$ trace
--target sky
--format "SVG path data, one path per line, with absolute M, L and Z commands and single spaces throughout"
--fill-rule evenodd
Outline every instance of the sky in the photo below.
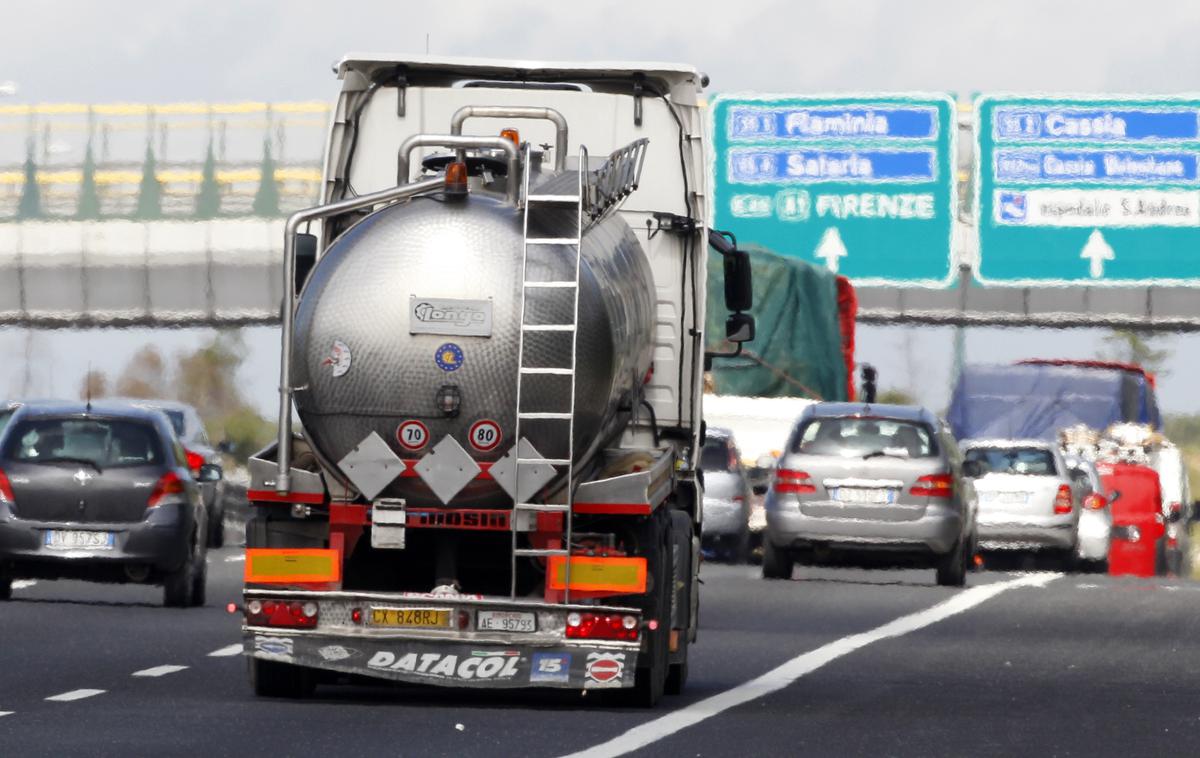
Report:
M 46 1 L 9 4 L 3 12 L 4 44 L 0 56 L 0 83 L 14 81 L 18 91 L 0 102 L 139 102 L 333 99 L 338 87 L 329 65 L 348 52 L 423 53 L 554 60 L 660 60 L 692 63 L 710 75 L 712 92 L 950 91 L 964 95 L 980 91 L 1134 92 L 1192 92 L 1200 90 L 1200 3 L 1187 1 L 1039 0 L 811 0 L 671 3 L 661 1 L 565 3 L 443 1 L 431 3 L 361 0 L 351 3 L 305 0 L 122 0 L 108 3 Z M 18 391 L 30 383 L 46 394 L 74 392 L 89 363 L 114 373 L 140 346 L 153 341 L 168 355 L 192 348 L 212 333 L 205 330 L 36 333 L 31 342 L 21 329 L 0 329 L 0 349 L 15 359 L 30 350 L 35 357 L 28 373 L 20 359 L 0 363 L 0 390 Z M 862 326 L 859 333 L 859 358 L 879 366 L 882 386 L 908 389 L 933 408 L 944 408 L 953 354 L 951 329 Z M 1101 350 L 1101 330 L 1048 331 L 974 328 L 966 333 L 967 360 L 1005 361 L 1030 356 L 1093 357 Z M 1200 370 L 1200 338 L 1170 335 L 1161 343 L 1174 351 L 1160 389 L 1160 402 L 1169 412 L 1197 412 L 1191 380 Z M 252 360 L 241 372 L 248 398 L 266 412 L 275 402 L 278 338 L 272 328 L 247 331 Z

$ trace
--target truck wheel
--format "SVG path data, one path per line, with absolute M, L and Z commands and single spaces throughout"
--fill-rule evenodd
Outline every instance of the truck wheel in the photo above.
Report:
M 685 687 L 689 674 L 687 657 L 688 643 L 683 642 L 684 658 L 681 662 L 671 664 L 669 667 L 664 689 L 665 694 L 670 695 L 681 695 Z
M 648 642 L 646 652 L 639 657 L 639 662 L 635 672 L 635 684 L 629 695 L 633 705 L 646 708 L 654 707 L 664 694 L 669 667 L 669 639 L 671 623 L 671 579 L 672 575 L 670 514 L 665 512 L 668 508 L 664 506 L 649 520 L 647 532 L 647 543 L 650 547 L 646 552 L 648 567 L 652 573 L 653 591 L 645 608 L 646 618 L 658 620 L 658 629 L 646 631 Z
M 961 537 L 952 550 L 940 558 L 936 570 L 936 581 L 938 585 L 943 586 L 961 587 L 965 586 L 969 558 L 967 546 L 969 540 Z
M 794 559 L 787 551 L 775 546 L 768 536 L 764 534 L 763 542 L 762 575 L 764 579 L 782 579 L 791 580 L 794 568 Z
M 286 663 L 250 658 L 249 669 L 251 683 L 256 696 L 298 699 L 309 697 L 315 690 L 316 682 L 312 670 Z

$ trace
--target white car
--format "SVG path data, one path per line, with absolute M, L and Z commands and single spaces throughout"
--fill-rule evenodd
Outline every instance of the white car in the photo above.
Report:
M 1072 479 L 1068 466 L 1059 448 L 1052 442 L 1033 439 L 1009 440 L 967 440 L 962 443 L 964 460 L 978 462 L 982 474 L 974 480 L 978 500 L 978 524 L 979 548 L 984 551 L 1015 551 L 1054 555 L 1064 569 L 1074 568 L 1079 552 L 1079 528 L 1083 497 L 1081 483 Z
M 1109 506 L 1109 495 L 1094 463 L 1090 461 L 1068 455 L 1065 458 L 1072 479 L 1077 485 L 1077 492 L 1082 491 L 1083 496 L 1078 531 L 1077 557 L 1080 568 L 1100 572 L 1106 571 L 1112 536 L 1112 512 Z

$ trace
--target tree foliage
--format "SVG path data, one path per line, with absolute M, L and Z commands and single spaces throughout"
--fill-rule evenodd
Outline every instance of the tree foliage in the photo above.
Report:
M 27 147 L 27 154 L 24 166 L 24 182 L 21 196 L 18 204 L 17 215 L 18 219 L 35 219 L 43 216 L 41 203 L 40 190 L 37 179 L 37 169 L 34 159 L 34 145 L 31 139 Z
M 199 219 L 212 219 L 218 216 L 220 211 L 220 189 L 216 179 L 216 163 L 212 142 L 210 138 L 202 171 L 202 179 L 196 202 L 195 217 Z
M 1131 330 L 1115 330 L 1103 339 L 1106 348 L 1101 355 L 1103 359 L 1135 364 L 1139 365 L 1146 370 L 1161 375 L 1166 375 L 1165 365 L 1171 356 L 1171 350 L 1166 348 L 1155 349 L 1157 338 L 1143 335 Z
M 81 220 L 96 219 L 101 215 L 100 201 L 95 177 L 96 171 L 96 163 L 94 158 L 92 142 L 90 138 L 86 147 L 79 198 L 76 213 L 76 218 Z
M 890 388 L 877 393 L 876 402 L 882 404 L 914 405 L 918 403 L 915 397 L 910 393 L 902 389 Z
M 81 400 L 93 399 L 105 397 L 109 394 L 109 387 L 107 375 L 102 371 L 91 368 L 85 375 L 80 385 L 79 396 Z
M 162 217 L 162 186 L 157 177 L 157 165 L 152 145 L 147 143 L 145 159 L 143 165 L 143 173 L 139 188 L 139 193 L 137 205 L 135 212 L 135 218 L 141 220 L 154 220 Z

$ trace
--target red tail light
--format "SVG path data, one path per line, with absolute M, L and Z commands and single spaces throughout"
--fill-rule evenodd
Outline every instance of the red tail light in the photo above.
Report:
M 1171 514 L 1182 514 L 1182 507 L 1181 503 L 1177 502 L 1169 502 L 1167 508 L 1167 512 Z
M 953 476 L 949 473 L 939 473 L 919 477 L 917 481 L 910 490 L 910 495 L 947 499 L 951 498 L 953 491 Z
M 180 494 L 184 492 L 185 488 L 183 482 L 178 475 L 173 472 L 169 472 L 162 476 L 155 485 L 148 500 L 147 507 L 153 508 L 158 506 L 166 496 L 174 494 Z
M 201 454 L 185 449 L 187 465 L 193 476 L 194 477 L 199 477 L 200 469 L 205 463 L 205 459 Z
M 1107 505 L 1107 501 L 1105 497 L 1098 493 L 1091 493 L 1083 500 L 1083 508 L 1091 510 L 1103 510 Z
M 1061 485 L 1058 489 L 1054 503 L 1054 513 L 1059 515 L 1071 513 L 1073 506 L 1073 500 L 1071 491 L 1069 485 Z
M 775 477 L 774 488 L 776 493 L 784 494 L 789 493 L 803 494 L 814 493 L 816 489 L 809 474 L 802 471 L 786 469 L 777 469 Z
M 637 617 L 625 614 L 601 614 L 573 612 L 567 615 L 566 634 L 567 638 L 586 639 L 610 639 L 636 641 L 638 637 Z
M 248 601 L 245 606 L 247 624 L 253 626 L 266 626 L 304 628 L 311 628 L 317 626 L 319 608 L 316 602 L 308 601 L 260 600 L 256 598 Z
M 15 499 L 10 482 L 6 474 L 0 469 L 0 501 L 11 505 L 15 504 Z

